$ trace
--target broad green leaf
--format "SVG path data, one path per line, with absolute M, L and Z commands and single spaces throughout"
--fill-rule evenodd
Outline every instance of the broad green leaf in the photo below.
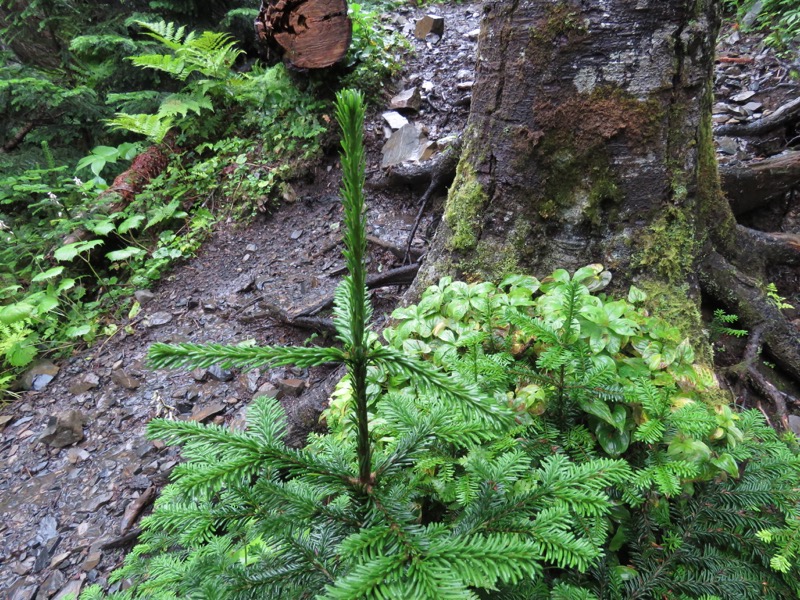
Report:
M 87 334 L 91 331 L 91 327 L 88 323 L 76 326 L 72 326 L 66 329 L 65 334 L 68 337 L 73 338 L 80 337 Z
M 63 266 L 58 266 L 50 268 L 46 271 L 35 276 L 30 280 L 33 282 L 37 282 L 46 280 L 55 277 L 59 275 L 63 272 L 64 268 Z
M 57 297 L 50 295 L 46 294 L 38 301 L 37 306 L 37 310 L 38 314 L 42 314 L 50 311 L 54 309 L 59 305 L 59 301 Z
M 36 308 L 31 304 L 24 302 L 20 302 L 5 306 L 0 309 L 0 323 L 6 324 L 6 325 L 25 320 L 31 318 L 36 312 Z
M 103 240 L 90 240 L 71 243 L 57 249 L 54 253 L 55 260 L 64 261 L 69 261 L 75 258 L 78 254 L 103 244 Z
M 60 293 L 69 289 L 75 286 L 76 280 L 72 278 L 65 278 L 60 281 L 55 293 Z
M 88 222 L 85 223 L 86 228 L 98 235 L 103 236 L 107 235 L 114 230 L 115 226 L 112 220 L 108 220 Z
M 23 340 L 17 341 L 8 348 L 6 352 L 6 357 L 10 365 L 16 367 L 23 367 L 29 364 L 37 354 L 35 339 L 29 337 Z
M 574 273 L 572 280 L 578 282 L 584 282 L 584 280 L 598 276 L 604 269 L 603 265 L 599 264 L 593 264 L 586 266 L 579 269 Z
M 628 295 L 628 301 L 633 304 L 645 301 L 647 298 L 647 294 L 635 286 L 632 285 L 629 290 Z
M 117 227 L 118 233 L 123 234 L 128 233 L 128 231 L 137 227 L 147 218 L 143 215 L 137 214 L 138 215 L 133 215 L 123 220 Z
M 123 249 L 107 253 L 106 256 L 109 260 L 114 261 L 123 261 L 135 256 L 141 255 L 146 252 L 140 248 L 132 247 L 130 246 Z
M 627 450 L 630 444 L 630 432 L 626 430 L 621 431 L 600 421 L 595 428 L 596 439 L 606 453 L 613 457 L 618 457 Z
M 586 412 L 597 417 L 613 427 L 616 427 L 616 421 L 608 406 L 604 401 L 597 399 L 581 399 L 579 403 L 580 408 Z
M 737 478 L 739 477 L 739 471 L 738 466 L 734 458 L 729 453 L 723 453 L 717 458 L 711 459 L 711 463 L 715 466 L 731 475 L 732 477 Z

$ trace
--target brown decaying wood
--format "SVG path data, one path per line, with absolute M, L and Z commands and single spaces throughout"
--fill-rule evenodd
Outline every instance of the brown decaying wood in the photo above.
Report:
M 350 45 L 352 34 L 352 24 L 347 14 L 347 0 L 265 0 L 262 4 L 255 26 L 259 39 L 270 45 L 277 45 L 281 50 L 285 60 L 295 67 L 302 69 L 316 69 L 329 67 L 343 59 Z
M 784 194 L 794 187 L 800 187 L 800 151 L 792 151 L 768 158 L 762 161 L 731 165 L 720 165 L 721 185 L 730 202 L 734 214 L 739 215 L 755 209 Z
M 96 206 L 106 214 L 111 214 L 123 210 L 144 188 L 151 180 L 161 173 L 168 163 L 168 156 L 164 146 L 153 145 L 136 157 L 129 168 L 118 176 L 109 188 L 103 191 L 96 200 Z M 82 227 L 81 226 L 63 239 L 61 244 L 65 245 L 89 239 L 95 234 Z

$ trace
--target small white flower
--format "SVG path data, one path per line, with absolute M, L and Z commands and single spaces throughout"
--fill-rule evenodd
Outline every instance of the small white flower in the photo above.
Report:
M 52 192 L 48 192 L 48 197 L 52 200 L 57 200 L 57 196 Z
M 62 217 L 62 212 L 60 211 L 59 210 L 58 215 L 59 218 Z
M 74 182 L 76 186 L 80 186 L 84 183 L 77 177 L 74 177 L 73 182 Z
M 8 230 L 8 226 L 6 225 L 4 221 L 0 220 L 0 231 L 7 230 Z

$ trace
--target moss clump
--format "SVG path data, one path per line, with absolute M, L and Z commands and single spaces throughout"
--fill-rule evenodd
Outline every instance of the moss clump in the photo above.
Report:
M 448 241 L 448 247 L 452 250 L 468 250 L 475 247 L 479 238 L 480 224 L 480 215 L 488 200 L 486 194 L 477 178 L 477 174 L 468 159 L 466 151 L 459 164 L 456 175 L 448 197 L 444 213 L 445 222 L 450 227 L 452 234 Z
M 525 256 L 529 249 L 527 245 L 531 229 L 531 225 L 527 218 L 519 217 L 515 220 L 513 229 L 509 231 L 504 240 L 483 238 L 478 243 L 474 251 L 469 258 L 462 260 L 459 265 L 459 269 L 468 281 L 499 281 L 510 274 L 527 272 Z
M 670 284 L 651 279 L 637 281 L 636 285 L 647 294 L 645 306 L 651 314 L 657 316 L 678 328 L 683 336 L 688 338 L 694 349 L 699 361 L 707 365 L 713 364 L 713 355 L 704 326 L 698 300 L 694 298 L 687 283 L 678 284 Z
M 583 39 L 587 33 L 587 28 L 579 17 L 578 9 L 570 6 L 566 3 L 561 3 L 546 8 L 546 13 L 543 18 L 538 20 L 530 29 L 530 35 L 526 57 L 536 64 L 541 65 L 545 64 L 549 61 L 552 54 L 564 45 L 571 45 Z
M 697 234 L 694 220 L 687 216 L 687 211 L 674 206 L 668 206 L 648 228 L 648 235 L 643 236 L 642 246 L 636 257 L 635 266 L 645 268 L 671 284 L 676 284 L 686 280 L 687 276 L 691 271 L 696 254 Z

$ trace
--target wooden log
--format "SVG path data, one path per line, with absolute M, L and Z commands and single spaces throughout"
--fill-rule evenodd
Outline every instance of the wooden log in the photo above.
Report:
M 786 193 L 795 187 L 800 187 L 800 151 L 792 151 L 768 158 L 762 161 L 720 166 L 720 176 L 722 188 L 729 200 L 734 214 L 742 214 L 755 209 Z
M 259 39 L 282 54 L 283 58 L 293 66 L 300 69 L 317 69 L 329 67 L 343 59 L 349 47 L 352 36 L 352 24 L 347 14 L 347 0 L 262 0 L 261 9 L 255 21 L 255 26 Z
M 112 185 L 98 195 L 95 204 L 101 213 L 110 214 L 119 212 L 129 205 L 151 180 L 160 174 L 167 166 L 169 157 L 164 146 L 153 145 L 134 158 L 129 168 L 116 177 Z M 66 245 L 72 243 L 91 239 L 95 234 L 84 227 L 78 227 L 61 241 L 61 245 Z M 83 217 L 87 215 L 79 215 Z

